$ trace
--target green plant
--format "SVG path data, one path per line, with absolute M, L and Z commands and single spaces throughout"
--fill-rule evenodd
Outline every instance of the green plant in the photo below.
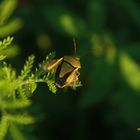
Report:
M 9 131 L 14 140 L 20 140 L 25 139 L 23 135 L 24 134 L 20 132 L 20 127 L 34 123 L 35 119 L 31 116 L 27 112 L 26 108 L 30 106 L 31 102 L 29 98 L 35 90 L 38 82 L 44 82 L 48 84 L 50 90 L 54 93 L 56 93 L 56 87 L 53 80 L 51 79 L 51 75 L 50 73 L 44 74 L 40 63 L 39 67 L 33 73 L 31 69 L 32 69 L 33 64 L 34 60 L 34 55 L 29 56 L 20 75 L 18 76 L 17 77 L 16 71 L 11 67 L 12 66 L 7 64 L 4 60 L 6 56 L 1 53 L 1 51 L 2 51 L 11 45 L 13 38 L 9 37 L 0 42 L 0 93 L 1 91 L 0 98 L 0 109 L 1 113 L 0 130 L 0 140 L 3 140 L 6 136 L 6 135 Z M 54 54 L 52 52 L 46 59 L 43 63 L 53 58 Z
M 22 21 L 18 18 L 13 18 L 15 19 L 10 18 L 10 17 L 13 13 L 17 5 L 17 0 L 3 0 L 0 5 L 0 38 L 5 37 L 6 37 L 12 34 L 16 31 L 20 29 L 22 25 Z
M 23 24 L 21 20 L 22 19 L 16 18 L 11 18 L 11 16 L 13 13 L 17 5 L 17 0 L 3 0 L 0 4 L 0 38 L 2 38 L 13 35 L 13 33 L 14 33 L 21 28 Z M 13 44 L 11 45 L 13 46 L 6 49 L 1 50 L 1 54 L 2 53 L 8 57 L 9 58 L 14 56 L 18 54 L 19 50 L 19 47 L 17 45 Z
M 50 90 L 54 93 L 56 93 L 56 87 L 53 80 L 50 78 L 52 78 L 51 73 L 47 73 L 47 74 L 42 70 L 42 66 L 40 63 L 39 67 L 34 70 L 33 74 L 32 69 L 33 63 L 35 58 L 34 55 L 29 56 L 20 75 L 18 76 L 15 69 L 13 69 L 11 65 L 7 64 L 5 61 L 6 57 L 13 56 L 13 53 L 16 54 L 17 46 L 13 45 L 12 40 L 13 42 L 13 37 L 7 37 L 5 36 L 10 35 L 12 34 L 21 27 L 22 23 L 20 19 L 15 19 L 9 20 L 9 18 L 13 12 L 16 6 L 17 2 L 16 0 L 5 0 L 1 3 L 0 8 L 0 38 L 1 38 L 5 37 L 4 41 L 0 41 L 0 140 L 8 139 L 9 137 L 16 140 L 23 140 L 28 139 L 24 135 L 25 128 L 24 130 L 25 125 L 28 125 L 34 123 L 35 119 L 31 116 L 29 115 L 28 108 L 31 104 L 31 102 L 30 97 L 35 90 L 38 82 L 44 82 L 48 84 Z M 48 61 L 54 57 L 54 53 L 51 53 L 46 59 L 46 60 L 42 62 L 44 63 Z

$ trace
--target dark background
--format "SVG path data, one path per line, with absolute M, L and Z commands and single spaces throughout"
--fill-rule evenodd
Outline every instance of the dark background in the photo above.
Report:
M 80 71 L 80 79 L 83 85 L 75 91 L 70 88 L 66 91 L 59 89 L 56 95 L 50 92 L 45 84 L 39 84 L 37 89 L 32 98 L 33 102 L 32 107 L 32 111 L 35 116 L 37 116 L 38 120 L 34 127 L 34 135 L 39 140 L 101 140 L 105 139 L 110 140 L 136 140 L 140 139 L 140 131 L 136 131 L 140 124 L 140 66 L 139 68 L 140 59 L 140 0 L 134 0 L 69 0 L 19 0 L 18 5 L 13 17 L 19 17 L 24 23 L 21 29 L 13 35 L 15 36 L 14 42 L 20 46 L 20 54 L 9 60 L 15 68 L 20 71 L 23 66 L 25 59 L 31 54 L 35 54 L 36 58 L 35 64 L 41 62 L 49 52 L 56 51 L 56 58 L 66 55 L 74 55 L 72 40 L 75 37 L 77 44 L 77 53 L 81 58 L 82 67 Z

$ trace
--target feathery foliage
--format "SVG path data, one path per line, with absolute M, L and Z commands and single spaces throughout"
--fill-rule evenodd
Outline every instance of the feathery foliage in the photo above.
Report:
M 0 9 L 0 38 L 8 36 L 12 34 L 16 31 L 20 29 L 22 25 L 22 21 L 21 20 L 17 18 L 18 19 L 10 19 L 10 17 L 13 13 L 15 9 L 17 4 L 17 0 L 4 0 L 1 2 Z
M 50 73 L 43 73 L 42 68 L 42 64 L 45 63 L 53 58 L 52 55 L 54 56 L 54 53 L 47 55 L 47 59 L 40 64 L 39 63 L 39 68 L 36 68 L 35 73 L 32 72 L 32 69 L 35 57 L 33 55 L 29 56 L 23 68 L 23 70 L 21 70 L 21 75 L 18 76 L 13 68 L 4 61 L 4 60 L 6 56 L 1 59 L 0 64 L 0 92 L 1 90 L 0 99 L 0 109 L 2 116 L 1 114 L 0 131 L 0 140 L 4 140 L 9 129 L 12 134 L 11 134 L 14 139 L 19 139 L 19 137 L 21 137 L 20 139 L 23 139 L 22 132 L 21 133 L 19 128 L 18 130 L 18 125 L 27 125 L 31 124 L 35 122 L 35 119 L 28 114 L 28 112 L 26 112 L 26 108 L 30 106 L 31 102 L 29 98 L 33 93 L 37 87 L 37 83 L 40 82 L 46 82 L 50 90 L 55 94 L 57 90 L 54 82 L 52 79 L 52 74 Z M 9 37 L 0 42 L 0 52 L 2 51 L 1 50 L 5 49 L 11 45 L 13 38 Z
M 11 43 L 13 39 L 14 38 L 8 37 L 2 41 L 0 41 L 0 56 L 0 60 L 3 60 L 6 56 L 2 54 L 1 53 L 2 51 L 8 47 Z
M 1 60 L 7 56 L 7 58 L 12 57 L 18 54 L 19 50 L 18 46 L 12 44 L 12 47 L 6 48 L 8 49 L 3 49 L 3 47 L 5 47 L 6 42 L 7 43 L 11 44 L 9 43 L 14 39 L 12 38 L 8 38 L 6 37 L 12 35 L 13 35 L 13 33 L 20 29 L 22 25 L 22 21 L 18 18 L 10 18 L 10 17 L 14 12 L 15 9 L 17 5 L 17 0 L 2 0 L 2 2 L 0 4 L 0 38 L 7 38 L 7 39 L 2 42 L 0 42 L 0 47 L 1 45 L 0 49 L 1 49 L 3 50 L 0 50 L 0 53 L 3 53 L 3 55 L 0 54 L 0 60 Z
M 38 65 L 40 66 L 34 70 L 34 74 L 32 69 L 35 57 L 34 56 L 34 55 L 29 56 L 23 68 L 20 75 L 17 75 L 16 70 L 12 68 L 12 66 L 6 63 L 5 60 L 8 54 L 5 54 L 7 53 L 9 47 L 11 49 L 13 45 L 12 40 L 13 42 L 13 37 L 6 37 L 4 36 L 10 35 L 18 29 L 21 25 L 21 21 L 18 19 L 10 20 L 9 22 L 9 18 L 13 12 L 16 6 L 17 2 L 16 0 L 5 0 L 1 3 L 0 8 L 0 38 L 4 37 L 6 38 L 1 41 L 0 42 L 0 140 L 4 140 L 8 137 L 10 137 L 14 140 L 25 140 L 30 139 L 27 135 L 23 133 L 23 130 L 27 130 L 26 125 L 30 125 L 34 123 L 35 122 L 35 118 L 31 116 L 27 110 L 28 107 L 30 107 L 31 103 L 30 97 L 33 93 L 37 87 L 37 83 L 40 82 L 44 82 L 48 85 L 50 90 L 54 93 L 56 93 L 56 87 L 54 83 L 51 78 L 52 78 L 48 72 L 47 74 L 42 71 L 42 64 Z M 53 53 L 52 53 L 42 63 L 45 63 L 53 58 L 55 54 Z

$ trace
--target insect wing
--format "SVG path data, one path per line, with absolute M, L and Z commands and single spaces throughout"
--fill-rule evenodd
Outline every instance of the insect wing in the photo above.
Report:
M 54 72 L 63 60 L 63 58 L 59 58 L 61 59 L 57 59 L 51 60 L 49 63 L 48 61 L 47 70 L 50 71 L 54 70 Z
M 71 72 L 66 73 L 63 77 L 61 77 L 59 76 L 61 71 L 62 66 L 62 62 L 58 67 L 55 74 L 55 82 L 58 87 L 61 88 L 65 87 L 66 81 L 69 76 L 71 73 Z
M 73 56 L 64 56 L 64 61 L 68 62 L 70 64 L 74 67 L 77 68 L 81 68 L 80 59 L 79 57 Z
M 80 74 L 78 71 L 78 68 L 77 68 L 74 70 L 73 71 L 69 76 L 66 81 L 67 84 L 73 84 L 77 81 Z
M 61 70 L 59 76 L 61 78 L 65 76 L 63 75 L 67 75 L 65 74 L 72 72 L 74 69 L 70 64 L 64 61 L 61 67 Z

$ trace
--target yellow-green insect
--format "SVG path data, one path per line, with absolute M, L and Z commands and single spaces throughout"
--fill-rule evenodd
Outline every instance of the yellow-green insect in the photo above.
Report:
M 54 71 L 55 73 L 55 81 L 56 85 L 60 88 L 62 88 L 70 86 L 72 87 L 78 82 L 80 73 L 79 72 L 78 70 L 81 68 L 80 59 L 80 57 L 76 55 L 72 56 L 66 56 L 62 57 L 59 59 L 54 59 L 48 62 L 46 66 L 47 70 L 48 71 L 53 73 Z M 74 39 L 74 43 L 75 53 L 76 51 L 76 44 Z

